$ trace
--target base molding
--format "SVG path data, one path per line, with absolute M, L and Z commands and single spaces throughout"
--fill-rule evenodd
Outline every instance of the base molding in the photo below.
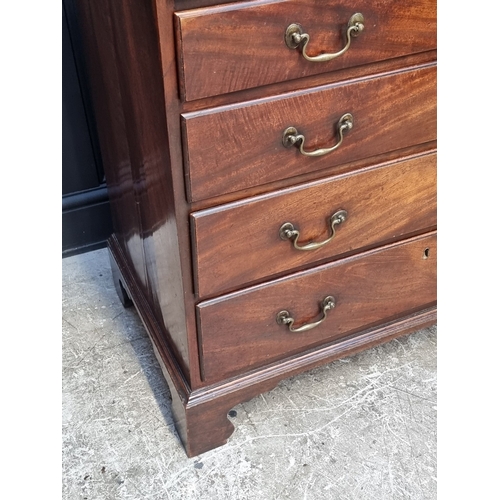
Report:
M 153 313 L 128 264 L 116 236 L 112 235 L 108 242 L 108 247 L 115 286 L 124 306 L 134 305 L 151 340 L 155 354 L 159 362 L 172 396 L 172 410 L 177 431 L 189 457 L 195 456 L 225 444 L 234 430 L 234 426 L 227 418 L 228 411 L 233 407 L 275 387 L 281 380 L 335 360 L 381 344 L 398 337 L 435 324 L 437 320 L 437 310 L 435 306 L 339 340 L 249 372 L 205 387 L 191 390 L 166 340 L 166 333 L 162 330 Z
M 111 210 L 106 185 L 83 192 L 67 195 L 62 198 L 62 254 L 63 258 L 87 252 L 106 247 L 106 242 L 112 232 L 112 223 Z

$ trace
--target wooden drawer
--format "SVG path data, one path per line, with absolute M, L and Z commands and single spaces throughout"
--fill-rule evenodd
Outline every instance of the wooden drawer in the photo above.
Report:
M 369 168 L 362 171 L 323 180 L 194 213 L 192 219 L 197 290 L 200 297 L 225 292 L 258 280 L 347 253 L 390 242 L 405 235 L 434 228 L 436 224 L 436 154 L 429 154 L 402 161 Z M 296 244 L 301 247 L 311 241 L 323 242 L 332 236 L 331 216 L 341 209 L 347 212 L 346 221 L 334 226 L 335 237 L 321 248 L 306 251 L 294 249 L 293 240 L 280 238 L 279 230 L 284 223 L 291 222 L 300 235 Z
M 181 97 L 187 101 L 317 74 L 435 49 L 436 45 L 436 15 L 435 2 L 428 0 L 377 0 L 369 2 L 354 2 L 347 0 L 263 0 L 177 12 L 175 16 Z M 349 49 L 340 56 L 327 62 L 306 61 L 299 49 L 289 49 L 285 42 L 285 33 L 289 25 L 297 22 L 310 37 L 306 52 L 309 56 L 340 51 L 346 45 L 348 21 L 355 12 L 364 15 L 364 30 L 351 41 Z
M 234 105 L 224 106 L 182 115 L 185 167 L 187 171 L 188 197 L 192 202 L 287 178 L 410 146 L 436 140 L 436 65 L 426 65 L 409 71 L 394 72 L 346 82 L 326 85 L 312 89 Z M 353 128 L 345 133 L 343 141 L 339 148 L 327 155 L 315 157 L 304 156 L 295 145 L 287 148 L 283 144 L 283 131 L 293 125 L 305 138 L 305 151 L 332 146 L 340 140 L 336 122 L 347 112 L 353 115 Z
M 201 349 L 201 364 L 205 381 L 214 382 L 322 344 L 335 340 L 436 304 L 436 234 L 427 235 L 373 250 L 310 270 L 208 301 L 200 303 L 197 308 Z M 279 324 L 276 319 L 279 312 L 285 310 L 296 320 L 294 328 L 321 319 L 321 303 L 326 296 L 334 296 L 336 306 L 327 312 L 324 322 L 315 328 L 305 332 L 289 332 L 287 325 Z
M 113 280 L 119 297 L 126 307 L 132 301 L 143 321 L 171 393 L 176 428 L 190 458 L 224 444 L 234 429 L 226 414 L 230 408 L 272 388 L 281 380 L 436 322 L 436 200 L 435 183 L 436 97 L 436 0 L 244 0 L 117 0 L 101 1 L 77 0 L 84 19 L 82 34 L 90 48 L 88 60 L 93 94 L 115 229 L 109 243 Z M 309 37 L 306 57 L 339 51 L 347 41 L 348 21 L 356 13 L 364 14 L 364 28 L 342 55 L 326 62 L 308 62 L 299 48 L 287 48 L 285 32 L 292 23 L 300 23 Z M 347 211 L 347 219 L 335 227 L 337 235 L 313 253 L 294 249 L 291 241 L 279 239 L 279 227 L 289 221 L 300 231 L 299 244 L 330 239 L 328 218 L 342 208 Z M 307 331 L 292 332 L 275 318 L 286 309 L 296 326 L 315 326 Z M 306 138 L 283 144 L 283 132 L 292 126 Z M 342 136 L 337 123 L 347 112 L 352 114 L 353 126 Z M 332 294 L 336 306 L 323 314 L 322 300 Z M 332 149 L 325 156 L 307 156 L 317 150 Z

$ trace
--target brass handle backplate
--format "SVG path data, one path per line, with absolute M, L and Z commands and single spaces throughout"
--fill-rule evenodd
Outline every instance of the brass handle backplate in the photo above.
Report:
M 345 221 L 347 217 L 347 211 L 343 210 L 339 210 L 330 217 L 330 226 L 332 233 L 329 238 L 321 242 L 316 243 L 312 242 L 301 246 L 297 243 L 300 236 L 299 231 L 289 222 L 284 223 L 279 230 L 279 235 L 282 240 L 292 240 L 294 248 L 305 251 L 311 250 L 315 250 L 322 247 L 331 241 L 336 236 L 335 226 Z
M 360 13 L 355 13 L 349 20 L 347 27 L 347 42 L 343 49 L 338 52 L 322 54 L 315 56 L 310 56 L 305 52 L 310 39 L 310 35 L 303 32 L 303 28 L 300 24 L 296 23 L 289 25 L 285 32 L 285 42 L 288 48 L 295 49 L 300 46 L 302 47 L 302 54 L 305 59 L 312 62 L 326 62 L 338 57 L 345 53 L 350 48 L 352 37 L 356 37 L 364 30 L 364 16 Z
M 302 332 L 310 330 L 318 326 L 325 321 L 327 316 L 327 312 L 335 307 L 335 299 L 331 296 L 326 296 L 323 300 L 320 306 L 322 310 L 322 318 L 315 322 L 306 324 L 302 326 L 297 328 L 292 328 L 295 321 L 291 316 L 289 312 L 285 310 L 278 313 L 276 319 L 277 323 L 281 325 L 287 325 L 290 332 Z
M 324 155 L 332 152 L 340 147 L 344 138 L 344 132 L 352 129 L 354 124 L 352 114 L 346 113 L 341 117 L 337 123 L 337 129 L 339 136 L 338 142 L 333 146 L 329 148 L 322 148 L 312 151 L 306 151 L 304 148 L 305 139 L 304 135 L 298 133 L 297 129 L 294 127 L 289 127 L 284 130 L 282 137 L 282 144 L 288 148 L 294 145 L 298 147 L 301 154 L 305 156 L 315 157 Z

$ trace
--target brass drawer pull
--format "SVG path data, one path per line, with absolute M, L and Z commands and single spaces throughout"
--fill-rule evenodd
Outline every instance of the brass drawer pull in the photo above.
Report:
M 351 130 L 353 127 L 353 117 L 351 113 L 346 113 L 341 117 L 337 123 L 337 128 L 339 136 L 339 141 L 333 146 L 329 148 L 322 148 L 312 151 L 304 151 L 304 145 L 305 139 L 304 135 L 298 133 L 297 129 L 294 127 L 289 127 L 283 132 L 282 141 L 283 145 L 288 148 L 294 145 L 299 147 L 300 153 L 303 155 L 313 157 L 321 156 L 330 153 L 340 147 L 343 141 L 345 131 Z
M 289 222 L 283 224 L 279 230 L 279 235 L 282 240 L 293 239 L 293 246 L 298 250 L 302 250 L 306 251 L 310 250 L 314 250 L 322 247 L 331 241 L 335 236 L 335 226 L 345 221 L 347 217 L 347 211 L 343 210 L 339 210 L 330 217 L 330 225 L 332 232 L 331 236 L 327 239 L 321 242 L 315 243 L 309 243 L 302 246 L 297 245 L 300 234 L 298 230 Z
M 278 313 L 276 319 L 277 323 L 281 325 L 283 324 L 288 325 L 289 332 L 302 332 L 310 330 L 318 326 L 325 320 L 327 316 L 327 312 L 335 307 L 335 299 L 331 296 L 326 296 L 323 300 L 320 306 L 322 310 L 323 317 L 319 320 L 315 322 L 307 324 L 297 328 L 292 328 L 295 321 L 291 316 L 289 312 L 285 310 Z
M 347 25 L 347 42 L 343 49 L 338 52 L 322 54 L 315 56 L 310 56 L 306 54 L 306 48 L 310 39 L 310 34 L 304 33 L 300 24 L 294 23 L 288 26 L 285 33 L 285 42 L 288 48 L 295 49 L 302 44 L 302 54 L 305 59 L 312 62 L 326 62 L 338 57 L 345 53 L 350 48 L 352 37 L 356 37 L 364 30 L 364 16 L 360 13 L 355 13 L 350 19 Z

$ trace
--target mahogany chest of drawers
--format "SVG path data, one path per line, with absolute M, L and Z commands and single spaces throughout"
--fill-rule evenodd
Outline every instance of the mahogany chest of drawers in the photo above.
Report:
M 116 288 L 124 305 L 134 304 L 146 327 L 172 395 L 176 425 L 189 457 L 224 444 L 234 429 L 226 414 L 233 406 L 275 386 L 281 379 L 436 322 L 436 0 L 255 0 L 235 2 L 202 0 L 79 0 L 96 113 L 115 227 L 109 247 Z

